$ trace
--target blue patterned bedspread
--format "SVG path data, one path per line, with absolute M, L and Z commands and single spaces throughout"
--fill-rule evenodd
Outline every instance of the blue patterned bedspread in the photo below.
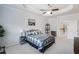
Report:
M 27 38 L 28 41 L 36 45 L 36 47 L 37 45 L 39 50 L 43 48 L 45 46 L 49 44 L 53 41 L 55 40 L 52 40 L 56 38 L 55 37 L 47 35 L 48 34 L 41 34 L 37 35 L 28 35 Z

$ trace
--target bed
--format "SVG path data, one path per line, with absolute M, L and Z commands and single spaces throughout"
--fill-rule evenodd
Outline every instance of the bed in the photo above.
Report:
M 26 39 L 25 40 L 32 46 L 37 49 L 41 52 L 44 53 L 47 49 L 48 48 L 54 43 L 55 43 L 55 37 L 53 35 L 51 36 L 47 34 L 43 34 L 41 31 L 37 30 L 28 30 L 30 31 L 26 31 Z

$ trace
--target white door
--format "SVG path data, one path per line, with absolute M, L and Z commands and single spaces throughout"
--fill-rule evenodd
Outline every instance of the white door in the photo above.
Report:
M 75 36 L 76 38 L 77 34 L 77 22 L 75 21 L 70 21 L 68 22 L 67 23 L 67 34 L 66 34 L 68 39 L 74 39 Z
M 74 39 L 75 36 L 77 36 L 77 21 L 69 20 L 63 20 L 59 22 L 58 27 L 58 36 L 69 39 Z M 66 25 L 64 27 L 61 25 Z M 62 29 L 62 28 L 65 30 L 64 32 Z

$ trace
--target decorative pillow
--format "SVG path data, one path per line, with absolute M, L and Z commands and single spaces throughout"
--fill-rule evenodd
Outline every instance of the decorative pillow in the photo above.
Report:
M 26 35 L 35 35 L 42 34 L 42 32 L 38 30 L 30 30 L 26 32 Z

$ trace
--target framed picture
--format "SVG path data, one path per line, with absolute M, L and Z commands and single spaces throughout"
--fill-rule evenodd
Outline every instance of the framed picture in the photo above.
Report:
M 28 19 L 28 25 L 31 26 L 35 26 L 35 19 Z

